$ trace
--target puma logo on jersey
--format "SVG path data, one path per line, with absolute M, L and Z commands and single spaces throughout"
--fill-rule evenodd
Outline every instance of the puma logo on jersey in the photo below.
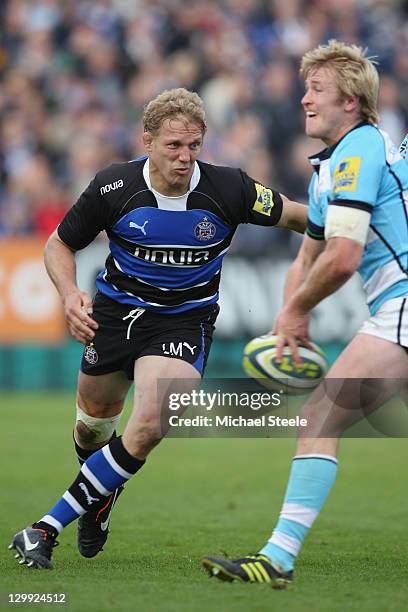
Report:
M 103 195 L 111 191 L 115 190 L 124 186 L 124 183 L 122 179 L 119 180 L 114 182 L 115 183 L 108 184 L 100 188 L 100 192 L 102 196 Z
M 138 229 L 146 236 L 146 232 L 144 228 L 149 221 L 147 220 L 146 220 L 143 225 L 144 226 L 141 226 L 133 222 L 131 222 L 129 223 L 129 227 L 133 228 Z
M 81 482 L 80 484 L 79 482 L 79 487 L 84 491 L 87 503 L 89 504 L 87 505 L 92 505 L 93 502 L 98 502 L 101 500 L 98 498 L 92 497 L 90 494 L 88 489 L 85 484 Z

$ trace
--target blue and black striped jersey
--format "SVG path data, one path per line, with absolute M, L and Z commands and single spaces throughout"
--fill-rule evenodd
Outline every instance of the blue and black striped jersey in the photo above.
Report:
M 279 193 L 258 183 L 239 169 L 217 166 L 200 161 L 196 162 L 188 194 L 174 198 L 163 196 L 151 189 L 147 159 L 112 165 L 99 172 L 62 221 L 58 229 L 60 239 L 74 250 L 85 248 L 103 229 L 107 232 L 110 242 L 110 252 L 103 271 L 97 277 L 97 287 L 100 292 L 116 301 L 165 313 L 176 313 L 217 302 L 222 261 L 229 247 L 237 226 L 241 223 L 251 223 L 264 226 L 275 225 L 281 217 L 282 199 Z

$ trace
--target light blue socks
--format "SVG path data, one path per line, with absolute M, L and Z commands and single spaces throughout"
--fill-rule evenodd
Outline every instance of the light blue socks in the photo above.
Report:
M 293 569 L 294 563 L 303 542 L 309 530 L 320 511 L 335 481 L 337 469 L 337 459 L 331 456 L 318 454 L 300 455 L 294 457 L 291 471 L 283 505 L 278 522 L 268 542 L 260 553 L 270 558 L 276 568 L 286 572 Z

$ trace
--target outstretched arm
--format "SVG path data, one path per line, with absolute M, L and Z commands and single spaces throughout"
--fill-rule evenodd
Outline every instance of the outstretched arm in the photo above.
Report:
M 49 238 L 46 245 L 44 259 L 47 272 L 58 291 L 61 297 L 64 307 L 65 316 L 70 333 L 78 341 L 85 344 L 87 341 L 92 340 L 95 334 L 93 330 L 98 329 L 98 324 L 91 318 L 92 312 L 92 301 L 89 295 L 85 292 L 80 290 L 76 283 L 76 274 L 75 253 L 60 239 L 56 230 Z
M 277 226 L 286 228 L 300 233 L 304 233 L 306 229 L 308 208 L 307 206 L 291 200 L 282 194 L 280 194 L 283 202 L 282 214 L 278 223 Z

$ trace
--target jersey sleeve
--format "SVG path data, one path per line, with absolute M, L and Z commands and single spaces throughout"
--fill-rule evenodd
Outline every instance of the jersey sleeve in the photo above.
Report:
M 241 170 L 239 170 L 242 182 L 242 194 L 240 216 L 239 223 L 249 223 L 264 226 L 272 226 L 278 223 L 282 214 L 283 201 L 279 192 L 256 181 Z
M 316 190 L 317 175 L 313 173 L 309 186 L 309 202 L 307 226 L 306 232 L 308 236 L 316 240 L 324 240 L 324 220 L 320 211 L 316 197 L 315 188 Z
M 107 205 L 100 194 L 97 175 L 90 183 L 73 206 L 67 213 L 58 227 L 58 235 L 65 244 L 74 250 L 79 250 L 84 248 L 93 241 L 98 234 L 109 226 L 109 217 Z
M 384 152 L 384 146 L 377 132 L 371 132 L 367 135 L 361 134 L 345 141 L 333 157 L 330 168 L 332 183 L 331 204 L 341 205 L 364 210 L 371 212 L 377 198 L 383 175 L 385 161 Z

